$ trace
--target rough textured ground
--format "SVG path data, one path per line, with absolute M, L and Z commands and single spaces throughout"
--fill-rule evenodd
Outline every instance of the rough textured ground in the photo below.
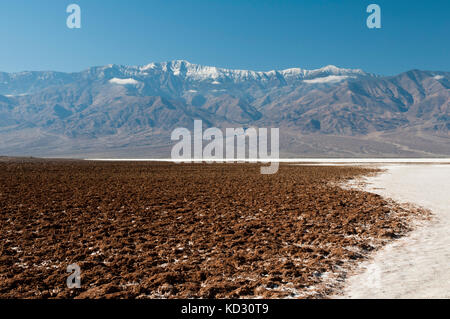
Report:
M 198 298 L 259 297 L 275 298 L 288 297 L 324 297 L 332 291 L 334 285 L 326 284 L 333 275 L 342 278 L 351 264 L 362 259 L 372 250 L 407 231 L 405 211 L 390 204 L 377 195 L 338 187 L 337 183 L 369 171 L 361 168 L 343 167 L 307 167 L 282 165 L 276 175 L 260 175 L 258 165 L 214 164 L 111 163 L 64 161 L 0 160 L 0 297 L 56 298 L 128 298 L 191 297 Z M 82 272 L 82 289 L 69 290 L 66 286 L 66 266 L 78 262 Z

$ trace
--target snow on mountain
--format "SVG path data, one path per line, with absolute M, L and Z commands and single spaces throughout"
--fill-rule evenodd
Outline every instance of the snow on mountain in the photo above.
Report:
M 304 82 L 309 84 L 320 83 L 333 83 L 338 79 L 342 80 L 344 75 L 353 78 L 373 76 L 358 69 L 345 69 L 330 65 L 319 69 L 309 70 L 298 68 L 291 68 L 283 70 L 260 71 L 244 70 L 238 70 L 194 64 L 184 60 L 176 60 L 165 62 L 155 62 L 140 66 L 129 66 L 110 64 L 103 66 L 92 67 L 81 72 L 72 73 L 54 72 L 50 71 L 42 72 L 35 71 L 31 72 L 5 73 L 0 72 L 0 94 L 16 95 L 34 93 L 52 86 L 59 86 L 83 82 L 83 81 L 108 83 L 120 85 L 136 85 L 142 82 L 146 87 L 146 92 L 160 93 L 159 89 L 179 92 L 198 89 L 197 84 L 208 90 L 208 85 L 247 85 L 264 86 L 276 84 L 282 85 L 300 83 L 304 80 L 312 80 L 318 78 L 325 78 L 322 80 Z M 329 76 L 336 76 L 342 78 L 326 78 Z
M 343 75 L 330 75 L 330 76 L 314 78 L 315 79 L 304 80 L 305 83 L 315 84 L 316 83 L 328 83 L 339 82 L 349 78 L 349 76 Z
M 135 85 L 140 83 L 140 82 L 132 78 L 120 79 L 122 78 L 113 78 L 108 81 L 113 84 L 124 85 Z
M 262 81 L 266 81 L 280 76 L 286 79 L 294 79 L 299 80 L 332 75 L 340 76 L 344 75 L 365 76 L 370 75 L 359 69 L 345 69 L 330 65 L 319 69 L 311 70 L 307 70 L 299 68 L 291 68 L 283 70 L 259 71 L 230 69 L 194 64 L 184 60 L 175 60 L 173 61 L 158 63 L 151 63 L 147 65 L 133 68 L 140 71 L 142 75 L 146 76 L 155 74 L 168 73 L 188 80 L 199 81 L 205 81 L 223 79 L 230 80 L 234 82 L 239 82 L 251 80 Z

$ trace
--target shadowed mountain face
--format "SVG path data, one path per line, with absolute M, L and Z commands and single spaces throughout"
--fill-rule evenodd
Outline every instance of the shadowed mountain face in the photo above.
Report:
M 170 157 L 170 132 L 177 127 L 192 128 L 194 119 L 201 119 L 206 127 L 280 127 L 280 154 L 295 157 L 324 156 L 332 157 L 373 156 L 418 156 L 425 157 L 450 155 L 450 73 L 414 70 L 390 77 L 373 76 L 360 70 L 342 69 L 330 66 L 315 70 L 290 69 L 281 71 L 260 72 L 222 69 L 191 64 L 185 61 L 174 61 L 137 67 L 115 66 L 94 67 L 79 73 L 40 72 L 0 73 L 0 155 L 69 156 L 74 157 L 95 156 L 130 157 Z

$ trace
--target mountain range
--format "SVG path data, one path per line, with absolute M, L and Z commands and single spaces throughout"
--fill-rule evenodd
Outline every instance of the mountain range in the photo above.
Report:
M 194 119 L 201 119 L 206 127 L 280 127 L 280 152 L 283 157 L 441 157 L 450 155 L 450 72 L 413 70 L 393 76 L 381 76 L 354 69 L 339 68 L 331 65 L 313 70 L 294 68 L 277 71 L 260 72 L 245 70 L 234 70 L 193 64 L 182 60 L 137 66 L 110 65 L 90 68 L 81 72 L 69 73 L 47 71 L 43 72 L 0 73 L 0 155 L 56 157 L 125 157 L 170 158 L 171 141 L 170 132 L 177 127 L 192 128 Z

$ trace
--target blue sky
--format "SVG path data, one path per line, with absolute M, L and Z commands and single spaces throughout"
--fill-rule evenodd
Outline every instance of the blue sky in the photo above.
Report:
M 332 64 L 342 67 L 361 68 L 367 71 L 386 75 L 399 73 L 414 68 L 420 69 L 450 71 L 450 1 L 446 0 L 351 0 L 298 0 L 294 1 L 238 0 L 191 0 L 187 1 L 165 0 L 1 0 L 0 5 L 0 71 L 12 72 L 31 70 L 79 71 L 94 65 L 118 64 L 137 65 L 183 58 L 193 63 L 240 69 L 266 70 L 299 67 L 310 69 Z M 380 4 L 382 12 L 382 29 L 368 29 L 366 25 L 366 6 L 372 3 Z M 77 30 L 66 28 L 66 6 L 72 3 L 80 5 L 82 12 L 82 28 Z

